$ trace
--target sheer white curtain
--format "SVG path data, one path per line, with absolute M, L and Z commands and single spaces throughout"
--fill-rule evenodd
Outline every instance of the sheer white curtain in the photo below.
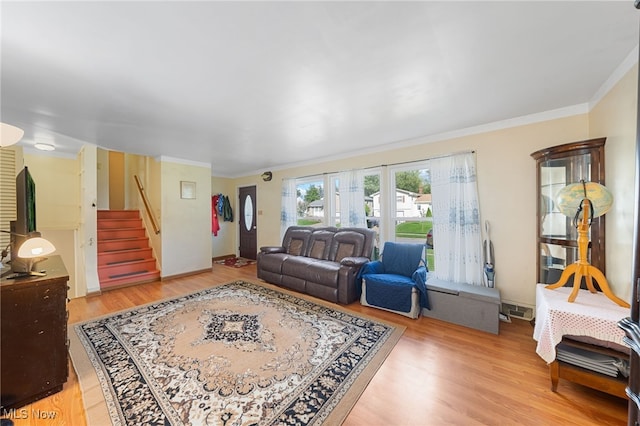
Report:
M 282 185 L 282 191 L 281 222 L 281 227 L 280 238 L 281 242 L 288 227 L 293 226 L 297 224 L 297 196 L 296 179 L 290 178 L 284 178 Z
M 339 173 L 338 177 L 339 181 L 339 203 L 340 221 L 341 227 L 366 227 L 366 219 L 364 193 L 364 172 L 361 170 L 353 170 Z
M 484 285 L 483 278 L 482 240 L 480 223 L 475 158 L 474 153 L 463 153 L 430 160 L 432 202 L 433 206 L 433 230 L 435 265 L 435 275 L 440 279 L 477 285 Z

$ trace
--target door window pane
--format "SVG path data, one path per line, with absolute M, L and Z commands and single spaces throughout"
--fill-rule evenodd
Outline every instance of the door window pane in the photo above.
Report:
M 244 212 L 244 216 L 245 230 L 250 231 L 252 227 L 253 221 L 253 203 L 250 195 L 247 195 L 245 199 Z

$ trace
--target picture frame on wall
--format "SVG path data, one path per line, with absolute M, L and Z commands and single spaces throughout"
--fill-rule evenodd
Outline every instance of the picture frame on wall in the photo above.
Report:
M 195 182 L 185 181 L 181 181 L 180 184 L 180 190 L 181 198 L 184 199 L 196 199 L 196 184 Z

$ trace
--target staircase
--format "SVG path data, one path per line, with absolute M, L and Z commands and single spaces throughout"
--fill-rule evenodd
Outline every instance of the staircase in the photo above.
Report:
M 98 245 L 98 273 L 101 291 L 113 288 L 157 280 L 161 277 L 157 266 L 138 210 L 99 210 L 97 215 Z

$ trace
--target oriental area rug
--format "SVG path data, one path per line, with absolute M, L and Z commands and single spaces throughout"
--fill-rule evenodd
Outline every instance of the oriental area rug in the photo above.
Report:
M 239 257 L 230 257 L 228 258 L 222 259 L 214 261 L 213 263 L 228 266 L 238 268 L 254 264 L 257 261 Z
M 403 332 L 405 328 L 347 312 L 336 305 L 315 302 L 249 282 L 237 281 L 192 294 L 139 307 L 71 326 L 71 356 L 80 384 L 89 425 L 242 425 L 337 425 L 343 421 Z

